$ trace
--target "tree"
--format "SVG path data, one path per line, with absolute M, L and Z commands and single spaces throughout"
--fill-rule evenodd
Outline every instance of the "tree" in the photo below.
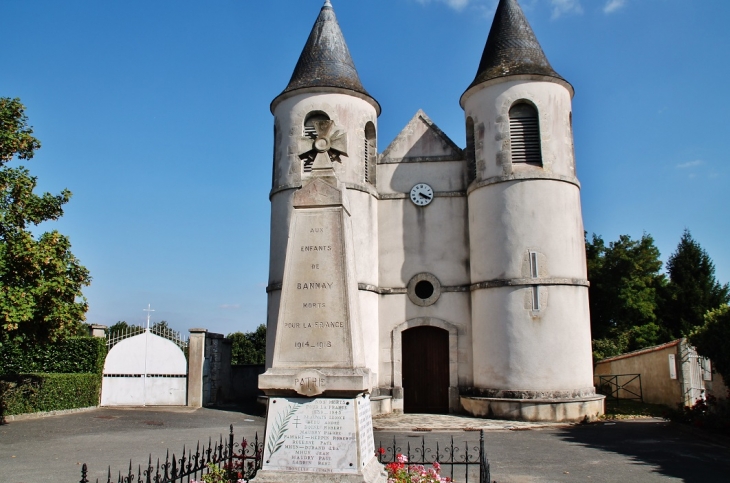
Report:
M 151 328 L 156 329 L 162 331 L 172 331 L 173 329 L 169 326 L 167 321 L 163 320 L 158 322 L 153 322 Z
M 228 334 L 226 337 L 232 341 L 232 364 L 236 365 L 245 364 L 264 364 L 266 355 L 266 325 L 260 324 L 255 331 L 245 333 L 239 332 Z
M 33 128 L 27 125 L 27 117 L 24 112 L 25 107 L 21 104 L 19 99 L 0 98 L 0 165 L 4 164 L 16 156 L 21 160 L 32 159 L 35 151 L 41 147 L 40 142 L 32 136 L 33 132 Z
M 695 346 L 699 354 L 710 359 L 716 371 L 721 374 L 726 384 L 730 379 L 730 306 L 725 305 L 707 313 L 704 318 L 704 324 L 693 331 L 690 335 L 689 339 L 691 344 Z
M 586 249 L 588 276 L 590 282 L 589 295 L 592 334 L 594 341 L 594 356 L 598 359 L 653 345 L 668 337 L 659 323 L 657 316 L 666 282 L 664 275 L 660 273 L 662 263 L 659 258 L 660 254 L 651 236 L 643 233 L 641 240 L 633 240 L 627 235 L 621 235 L 617 241 L 609 243 L 608 247 L 600 236 L 593 234 L 591 241 L 586 240 Z
M 686 228 L 676 250 L 669 258 L 667 262 L 667 270 L 670 278 L 667 289 L 667 298 L 663 313 L 663 320 L 674 338 L 687 336 L 695 329 L 705 324 L 705 316 L 707 312 L 718 308 L 730 302 L 730 288 L 728 284 L 722 285 L 715 279 L 715 266 L 708 254 L 692 236 Z
M 14 167 L 5 166 L 16 157 L 21 160 L 32 159 L 36 150 L 40 148 L 40 142 L 32 136 L 33 130 L 27 123 L 24 107 L 18 99 L 0 98 L 0 328 L 0 344 L 7 342 L 43 343 L 77 333 L 89 308 L 80 289 L 90 284 L 91 278 L 88 271 L 70 251 L 71 245 L 69 239 L 55 230 L 36 237 L 28 230 L 29 226 L 60 218 L 63 214 L 63 205 L 69 201 L 72 192 L 64 189 L 57 195 L 46 193 L 39 195 L 34 193 L 37 181 L 24 166 Z

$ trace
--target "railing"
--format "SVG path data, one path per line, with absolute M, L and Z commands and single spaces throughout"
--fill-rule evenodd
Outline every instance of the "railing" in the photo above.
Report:
M 210 473 L 212 466 L 222 469 L 228 482 L 233 483 L 248 482 L 254 479 L 263 462 L 263 443 L 256 434 L 254 442 L 250 444 L 244 437 L 239 444 L 234 441 L 233 425 L 225 442 L 222 435 L 217 443 L 209 440 L 207 447 L 201 449 L 199 441 L 194 452 L 184 447 L 180 459 L 173 453 L 171 458 L 168 449 L 164 462 L 158 460 L 154 465 L 151 454 L 146 465 L 137 465 L 136 473 L 131 459 L 127 470 L 119 472 L 113 480 L 111 467 L 108 467 L 106 483 L 179 483 L 197 481 L 204 475 Z M 470 442 L 464 442 L 463 446 L 454 443 L 454 437 L 450 436 L 450 442 L 442 447 L 437 441 L 434 449 L 426 446 L 425 436 L 421 438 L 421 444 L 414 447 L 408 442 L 405 449 L 398 445 L 395 436 L 391 447 L 385 448 L 381 443 L 377 452 L 379 462 L 385 465 L 398 462 L 399 455 L 404 455 L 408 461 L 404 464 L 410 468 L 432 465 L 436 461 L 441 467 L 441 476 L 447 476 L 453 481 L 455 473 L 460 483 L 469 483 L 470 475 L 481 483 L 490 483 L 490 467 L 484 446 L 484 431 L 481 429 L 478 446 L 470 446 Z M 80 483 L 90 483 L 88 466 L 84 462 L 82 466 Z M 96 483 L 101 481 L 97 478 Z
M 146 329 L 139 326 L 130 326 L 122 330 L 107 334 L 107 350 L 109 350 L 115 345 L 125 339 L 144 333 Z M 149 331 L 154 334 L 169 340 L 185 351 L 188 345 L 188 340 L 184 338 L 179 332 L 169 328 L 151 326 Z
M 608 398 L 615 400 L 618 404 L 621 399 L 628 400 L 637 400 L 643 403 L 643 394 L 640 374 L 610 374 L 608 375 L 598 375 L 597 392 L 604 395 Z M 638 390 L 634 382 L 634 381 L 638 381 Z
M 182 456 L 178 459 L 173 452 L 172 459 L 168 450 L 164 463 L 159 460 L 153 465 L 151 454 L 146 465 L 138 465 L 135 473 L 131 460 L 125 473 L 119 471 L 116 479 L 112 479 L 111 467 L 108 467 L 106 483 L 171 483 L 195 480 L 210 472 L 210 465 L 223 469 L 226 474 L 227 481 L 234 483 L 242 481 L 247 482 L 253 479 L 261 467 L 263 452 L 263 441 L 259 442 L 257 433 L 252 444 L 243 438 L 240 443 L 235 443 L 232 425 L 226 442 L 221 435 L 219 442 L 212 443 L 209 439 L 207 450 L 204 444 L 202 450 L 198 441 L 195 453 L 183 447 Z M 87 465 L 83 463 L 80 483 L 89 483 Z
M 480 430 L 479 446 L 470 446 L 469 442 L 464 442 L 463 446 L 455 445 L 453 436 L 450 437 L 450 443 L 442 447 L 436 442 L 435 450 L 426 446 L 425 436 L 421 438 L 421 444 L 412 448 L 409 441 L 404 452 L 402 447 L 397 445 L 395 436 L 391 447 L 385 448 L 381 443 L 377 451 L 379 462 L 386 465 L 398 462 L 398 455 L 403 455 L 408 460 L 404 464 L 410 468 L 417 466 L 427 466 L 437 462 L 441 467 L 441 476 L 447 476 L 453 481 L 456 467 L 458 482 L 468 483 L 470 474 L 477 473 L 479 483 L 490 483 L 490 468 L 484 446 L 484 431 Z M 472 473 L 470 469 L 477 470 Z

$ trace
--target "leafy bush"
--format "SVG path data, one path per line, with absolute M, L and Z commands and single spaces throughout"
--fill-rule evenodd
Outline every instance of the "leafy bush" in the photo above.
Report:
M 9 415 L 70 409 L 98 406 L 102 379 L 101 374 L 38 374 L 22 374 L 0 377 L 0 418 L 4 415 Z
M 730 400 L 720 400 L 709 394 L 705 400 L 699 399 L 692 407 L 680 405 L 679 409 L 670 415 L 670 419 L 676 422 L 688 424 L 710 431 L 728 435 L 730 435 Z
M 58 373 L 62 374 L 83 373 L 101 374 L 106 356 L 106 342 L 104 338 L 82 337 L 70 337 L 51 344 L 20 345 L 7 343 L 0 346 L 0 358 L 3 362 L 0 375 L 36 373 Z
M 226 338 L 232 341 L 232 365 L 255 364 L 264 364 L 266 353 L 266 325 L 260 324 L 255 331 L 243 333 L 239 332 L 228 334 Z

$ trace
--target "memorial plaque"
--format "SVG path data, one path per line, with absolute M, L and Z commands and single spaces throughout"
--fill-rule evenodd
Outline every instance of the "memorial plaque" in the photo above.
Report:
M 364 395 L 361 397 L 357 398 L 358 418 L 358 427 L 360 438 L 360 454 L 364 456 L 364 461 L 360 463 L 363 465 L 369 461 L 368 455 L 374 455 L 375 451 L 373 430 L 371 408 L 369 395 Z
M 342 209 L 338 207 L 307 210 L 296 210 L 293 217 L 283 285 L 283 294 L 273 366 L 288 366 L 321 367 L 347 365 L 351 360 L 347 283 L 345 267 L 345 246 L 343 238 Z
M 370 414 L 369 398 L 366 396 L 353 399 L 337 398 L 319 398 L 315 399 L 274 397 L 270 399 L 267 420 L 263 470 L 272 471 L 332 473 L 357 474 L 374 456 L 372 425 Z

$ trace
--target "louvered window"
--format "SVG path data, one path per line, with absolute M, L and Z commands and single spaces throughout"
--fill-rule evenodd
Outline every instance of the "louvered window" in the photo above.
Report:
M 531 105 L 524 103 L 519 103 L 512 107 L 509 112 L 510 122 L 510 136 L 512 159 L 512 163 L 524 163 L 538 166 L 542 166 L 541 148 L 540 141 L 539 120 L 537 110 Z
M 364 180 L 366 183 L 375 184 L 375 172 L 377 155 L 376 140 L 376 133 L 374 124 L 372 122 L 368 122 L 365 127 L 364 133 L 365 137 L 364 142 L 364 149 L 363 168 Z
M 364 144 L 364 181 L 368 183 L 370 179 L 369 176 L 369 165 L 370 153 L 372 149 L 370 145 L 370 141 L 367 139 L 365 139 Z
M 330 120 L 326 113 L 319 111 L 313 111 L 308 114 L 303 125 L 303 136 L 313 139 L 313 140 L 317 138 L 317 133 L 313 122 L 322 121 Z M 303 171 L 306 173 L 311 173 L 314 160 L 314 155 L 309 155 L 303 158 Z
M 472 118 L 468 116 L 466 123 L 466 153 L 467 170 L 468 182 L 470 183 L 476 179 L 476 163 L 475 142 L 474 123 Z

